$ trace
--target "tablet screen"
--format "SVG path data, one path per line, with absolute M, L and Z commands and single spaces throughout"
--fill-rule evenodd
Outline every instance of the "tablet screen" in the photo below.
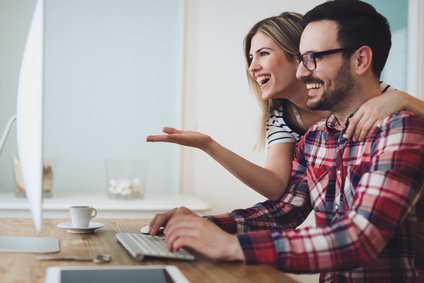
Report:
M 162 265 L 162 266 L 155 265 L 151 266 L 104 266 L 100 267 L 94 266 L 60 266 L 48 267 L 46 277 L 45 283 L 60 283 L 91 282 L 112 283 L 120 282 L 131 283 L 135 282 L 172 283 L 187 283 L 189 282 L 176 266 Z
M 129 283 L 142 282 L 173 283 L 175 282 L 170 277 L 166 269 L 148 269 L 128 270 L 122 271 L 124 270 L 115 269 L 117 270 L 61 270 L 61 283 L 89 282 L 95 282 L 110 283 L 122 282 Z

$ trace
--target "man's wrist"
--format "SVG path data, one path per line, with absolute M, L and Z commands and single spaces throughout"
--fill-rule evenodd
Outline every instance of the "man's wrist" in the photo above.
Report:
M 231 239 L 231 243 L 229 247 L 231 247 L 231 249 L 229 249 L 229 260 L 232 261 L 245 261 L 244 253 L 241 246 L 239 241 L 237 235 L 230 235 Z

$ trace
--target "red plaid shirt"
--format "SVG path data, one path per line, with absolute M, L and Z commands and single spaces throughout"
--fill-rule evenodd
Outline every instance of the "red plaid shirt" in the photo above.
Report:
M 270 263 L 282 270 L 300 273 L 312 273 L 321 272 L 320 282 L 424 282 L 424 120 L 404 112 L 399 112 L 385 119 L 371 137 L 362 142 L 354 142 L 343 137 L 345 130 L 333 115 L 312 127 L 301 140 L 293 164 L 292 177 L 287 192 L 279 202 L 266 201 L 250 208 L 216 216 L 207 217 L 228 232 L 237 233 L 247 263 Z M 313 209 L 317 226 L 295 230 Z

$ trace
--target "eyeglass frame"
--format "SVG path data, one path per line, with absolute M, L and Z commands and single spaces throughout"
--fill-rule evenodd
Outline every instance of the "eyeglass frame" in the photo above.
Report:
M 336 54 L 335 53 L 358 49 L 360 47 L 344 47 L 346 48 L 342 48 L 327 50 L 319 52 L 308 52 L 303 54 L 299 54 L 295 55 L 296 60 L 299 66 L 301 62 L 302 62 L 304 66 L 307 70 L 312 72 L 312 71 L 316 70 L 317 65 L 316 62 L 316 58 L 320 58 L 326 55 Z M 314 63 L 314 67 L 313 69 L 309 69 L 304 59 L 303 59 L 305 55 L 308 55 L 312 57 L 312 62 Z

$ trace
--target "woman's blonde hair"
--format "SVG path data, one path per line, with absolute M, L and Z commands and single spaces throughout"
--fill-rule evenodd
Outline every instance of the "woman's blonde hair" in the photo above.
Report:
M 269 36 L 284 52 L 289 60 L 295 60 L 293 55 L 299 54 L 299 44 L 301 35 L 303 31 L 302 20 L 303 16 L 301 14 L 293 12 L 284 12 L 278 16 L 270 17 L 262 20 L 253 26 L 245 37 L 243 44 L 246 63 L 246 71 L 250 88 L 251 90 L 258 100 L 261 110 L 261 116 L 258 140 L 255 148 L 263 149 L 266 141 L 266 121 L 270 114 L 271 110 L 283 103 L 284 99 L 275 98 L 268 100 L 262 100 L 262 93 L 259 85 L 250 75 L 249 69 L 251 61 L 250 57 L 251 41 L 254 35 L 259 31 L 260 31 Z

